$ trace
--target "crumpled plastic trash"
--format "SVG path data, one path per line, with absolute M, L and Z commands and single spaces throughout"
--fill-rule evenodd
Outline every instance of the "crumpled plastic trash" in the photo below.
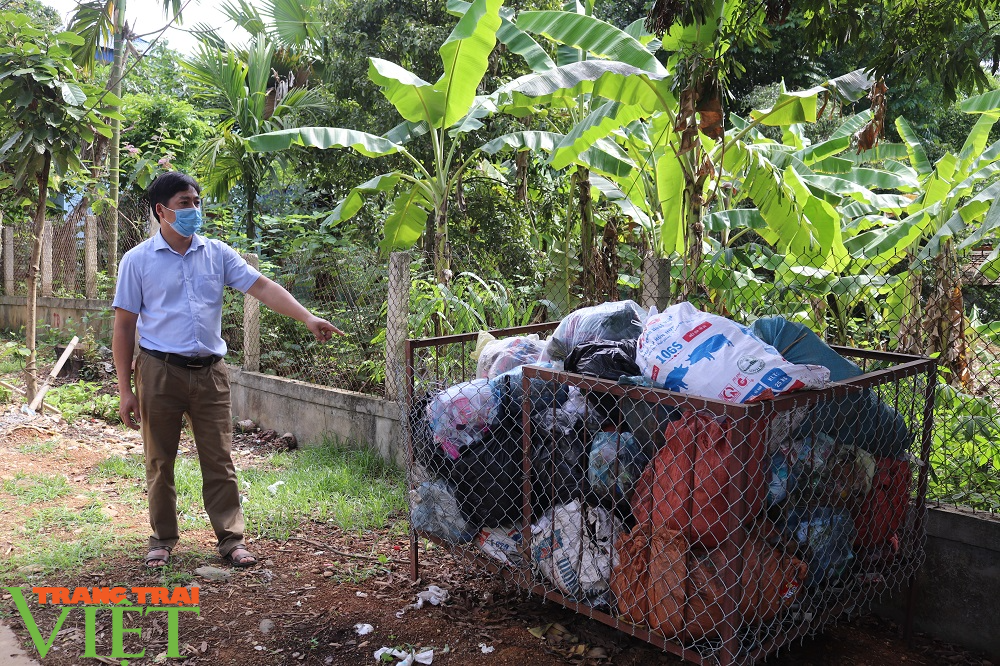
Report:
M 383 647 L 374 652 L 374 657 L 377 662 L 384 663 L 383 655 L 389 654 L 393 657 L 401 660 L 394 666 L 413 666 L 413 664 L 421 664 L 430 665 L 433 661 L 433 649 L 424 650 L 420 652 L 411 651 L 409 652 L 393 648 Z
M 494 652 L 494 646 L 489 646 L 484 643 L 480 643 L 478 646 L 483 654 L 488 654 Z
M 396 613 L 396 618 L 402 618 L 406 611 L 411 609 L 415 610 L 420 609 L 428 602 L 432 605 L 439 605 L 448 600 L 449 596 L 448 591 L 435 585 L 429 585 L 427 589 L 418 593 L 416 602 L 408 605 Z
M 363 636 L 373 632 L 374 628 L 371 624 L 363 623 L 359 623 L 354 626 L 356 632 L 359 636 Z
M 268 486 L 267 485 L 267 489 L 272 495 L 276 495 L 280 486 L 285 485 L 285 482 L 282 480 L 280 480 Z

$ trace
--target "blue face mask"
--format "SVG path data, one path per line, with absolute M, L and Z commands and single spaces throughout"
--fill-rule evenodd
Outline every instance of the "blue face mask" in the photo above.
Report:
M 176 210 L 166 208 L 175 213 L 175 220 L 170 226 L 179 234 L 184 237 L 191 237 L 201 229 L 203 222 L 200 208 L 188 208 Z

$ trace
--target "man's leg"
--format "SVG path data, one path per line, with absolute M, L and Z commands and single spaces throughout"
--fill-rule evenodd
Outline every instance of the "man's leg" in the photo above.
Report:
M 144 448 L 150 524 L 153 532 L 149 540 L 149 549 L 172 549 L 179 537 L 174 476 L 174 467 L 181 429 L 183 414 L 187 405 L 187 382 L 184 376 L 188 371 L 172 366 L 140 352 L 136 362 L 136 383 Z
M 208 368 L 192 371 L 195 383 L 188 412 L 191 420 L 203 478 L 203 497 L 206 509 L 218 540 L 218 551 L 225 557 L 236 548 L 244 545 L 244 519 L 240 503 L 238 483 L 231 454 L 232 434 L 232 422 L 229 377 L 224 362 L 219 362 Z

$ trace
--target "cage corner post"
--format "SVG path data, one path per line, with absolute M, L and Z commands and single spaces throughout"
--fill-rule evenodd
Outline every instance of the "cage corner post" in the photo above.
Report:
M 412 476 L 415 458 L 414 446 L 412 429 L 410 425 L 410 416 L 412 412 L 414 399 L 414 352 L 411 339 L 407 338 L 403 341 L 404 357 L 404 374 L 405 378 L 401 416 L 403 420 L 403 433 L 407 451 L 407 490 L 411 489 L 413 485 Z M 419 579 L 419 559 L 417 534 L 410 519 L 409 524 L 409 551 L 410 577 L 413 582 Z M 409 505 L 408 499 L 408 509 L 413 509 Z
M 926 500 L 929 478 L 930 462 L 929 458 L 933 440 L 933 416 L 938 372 L 936 360 L 929 360 L 924 397 L 923 419 L 921 432 L 920 464 L 918 473 L 916 507 L 916 532 L 919 538 L 925 541 L 926 519 L 927 504 Z M 903 638 L 909 643 L 913 637 L 913 624 L 916 601 L 916 585 L 919 572 L 915 570 L 910 576 L 907 586 L 904 621 L 902 631 Z

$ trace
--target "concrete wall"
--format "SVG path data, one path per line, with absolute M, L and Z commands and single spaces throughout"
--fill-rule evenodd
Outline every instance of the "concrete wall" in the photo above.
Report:
M 245 371 L 229 366 L 234 417 L 251 419 L 263 428 L 276 430 L 280 434 L 291 431 L 302 445 L 317 444 L 326 437 L 374 445 L 384 459 L 405 468 L 406 453 L 398 403 L 378 397 L 319 386 L 299 381 Z
M 958 510 L 942 508 L 929 510 L 926 560 L 918 575 L 915 593 L 914 628 L 933 637 L 990 654 L 995 660 L 1000 657 L 1000 519 Z M 875 611 L 900 623 L 904 620 L 906 595 L 904 590 Z
M 37 302 L 37 319 L 55 328 L 61 328 L 66 331 L 67 339 L 74 334 L 83 337 L 88 329 L 97 337 L 110 337 L 113 321 L 111 317 L 97 319 L 93 316 L 111 307 L 111 301 L 99 299 L 80 299 L 45 297 L 38 297 Z M 0 295 L 0 329 L 17 329 L 27 324 L 27 297 Z M 89 315 L 91 320 L 84 324 L 83 319 Z M 69 330 L 72 322 L 72 334 Z

